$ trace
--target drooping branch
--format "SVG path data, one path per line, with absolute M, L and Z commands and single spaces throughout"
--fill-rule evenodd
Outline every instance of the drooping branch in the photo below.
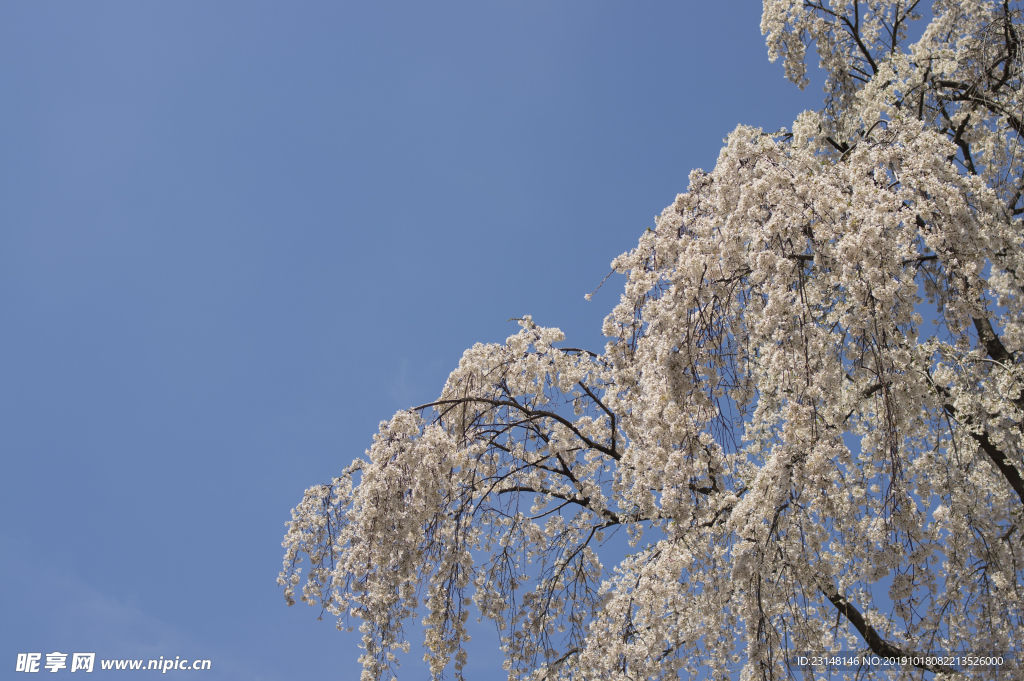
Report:
M 1024 119 L 1018 114 L 1007 110 L 998 102 L 979 94 L 977 86 L 956 81 L 939 79 L 935 81 L 937 85 L 957 91 L 957 94 L 950 97 L 951 101 L 971 102 L 983 106 L 992 113 L 1005 118 L 1009 127 L 1015 131 L 1019 136 L 1024 137 Z
M 986 432 L 978 433 L 970 432 L 971 436 L 999 470 L 1024 504 L 1024 481 L 1020 473 L 1001 450 L 992 443 Z
M 620 459 L 619 455 L 613 449 L 595 442 L 583 434 L 567 419 L 557 413 L 545 410 L 535 410 L 527 408 L 517 402 L 508 400 L 499 400 L 482 397 L 467 397 L 454 399 L 440 400 L 413 407 L 410 411 L 422 411 L 437 406 L 448 405 L 453 406 L 477 402 L 497 407 L 504 407 L 518 410 L 531 419 L 540 418 L 551 418 L 572 431 L 587 447 L 601 452 L 615 459 Z
M 620 516 L 611 510 L 594 508 L 590 503 L 590 497 L 572 497 L 541 487 L 534 488 L 529 486 L 517 485 L 502 487 L 498 489 L 498 494 L 509 493 L 532 493 L 544 495 L 562 500 L 567 503 L 571 503 L 606 517 L 607 521 L 600 526 L 604 527 L 608 527 L 622 523 Z
M 988 433 L 983 431 L 979 433 L 968 431 L 969 435 L 974 439 L 996 467 L 1020 499 L 1024 504 L 1024 478 L 1008 458 L 990 439 Z M 943 410 L 952 418 L 957 418 L 958 411 L 952 404 L 943 403 Z M 933 383 L 938 392 L 946 398 L 950 396 L 948 390 Z M 973 419 L 962 419 L 969 425 Z
M 1011 364 L 1014 362 L 1014 357 L 1005 347 L 1001 340 L 995 332 L 988 318 L 982 317 L 980 318 L 972 318 L 980 341 L 985 348 L 990 358 L 1000 363 Z
M 925 657 L 913 652 L 901 648 L 885 640 L 874 627 L 867 623 L 862 613 L 845 597 L 837 592 L 831 594 L 821 587 L 821 592 L 834 605 L 838 612 L 847 619 L 859 633 L 872 652 L 882 657 L 911 658 L 914 662 L 913 667 L 935 673 L 952 673 L 957 671 L 953 668 L 940 665 L 931 665 L 923 663 Z

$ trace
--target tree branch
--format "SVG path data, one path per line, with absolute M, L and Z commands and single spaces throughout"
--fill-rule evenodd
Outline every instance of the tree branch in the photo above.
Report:
M 979 341 L 983 344 L 990 358 L 998 362 L 1009 364 L 1014 362 L 1014 356 L 1007 350 L 994 330 L 988 318 L 972 318 L 979 337 Z
M 868 646 L 875 654 L 885 657 L 920 657 L 897 646 L 883 639 L 876 629 L 867 623 L 861 612 L 847 599 L 837 592 L 833 595 L 826 592 L 824 588 L 819 587 L 821 591 L 844 617 L 854 626 Z M 942 672 L 949 673 L 957 671 L 950 667 L 935 665 L 928 665 L 919 663 L 912 666 L 923 670 L 935 673 Z
M 1024 479 L 1015 466 L 1011 463 L 1003 452 L 999 450 L 991 440 L 986 432 L 977 433 L 968 431 L 969 435 L 975 440 L 1004 477 L 1024 504 Z M 947 403 L 942 405 L 946 413 L 953 418 L 957 418 L 957 409 L 952 405 Z M 941 394 L 948 397 L 948 391 L 940 386 L 935 386 Z M 963 419 L 969 424 L 971 419 Z
M 1005 116 L 1010 127 L 1019 135 L 1024 137 L 1024 120 L 1020 117 L 1004 110 L 999 103 L 976 94 L 977 86 L 949 80 L 935 80 L 937 85 L 960 91 L 960 95 L 952 97 L 952 101 L 966 101 L 982 105 L 992 113 Z
M 531 418 L 550 418 L 560 423 L 569 429 L 590 448 L 595 449 L 616 459 L 620 458 L 614 450 L 610 449 L 591 440 L 578 431 L 572 423 L 563 417 L 556 413 L 544 410 L 531 410 L 513 401 L 505 400 L 498 400 L 481 397 L 466 397 L 457 399 L 441 400 L 413 407 L 411 411 L 420 411 L 440 405 L 454 405 L 476 402 L 487 404 L 497 407 L 507 407 L 516 409 Z

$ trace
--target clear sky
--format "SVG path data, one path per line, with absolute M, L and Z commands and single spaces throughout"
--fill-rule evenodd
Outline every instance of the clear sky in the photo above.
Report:
M 531 313 L 539 324 L 563 328 L 574 345 L 601 350 L 600 321 L 618 299 L 620 282 L 611 278 L 589 304 L 584 298 L 686 183 L 691 168 L 713 166 L 722 140 L 739 122 L 776 130 L 821 101 L 820 84 L 800 93 L 766 57 L 758 2 L 523 0 L 308 2 L 6 2 L 0 5 L 0 651 L 1 678 L 12 676 L 17 652 L 95 652 L 102 658 L 211 658 L 203 679 L 359 679 L 357 635 L 342 635 L 307 606 L 287 608 L 276 584 L 284 523 L 306 487 L 328 480 L 367 447 L 380 419 L 434 397 L 466 346 L 502 340 L 518 328 L 507 319 Z M 473 678 L 502 678 L 495 634 L 482 628 L 470 647 Z M 427 678 L 416 641 L 402 679 Z M 128 680 L 133 673 L 95 671 Z

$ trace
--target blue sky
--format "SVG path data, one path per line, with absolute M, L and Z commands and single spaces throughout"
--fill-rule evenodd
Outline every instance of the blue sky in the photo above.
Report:
M 769 64 L 759 31 L 760 3 L 487 0 L 423 3 L 381 2 L 41 2 L 0 4 L 0 631 L 0 664 L 12 670 L 17 652 L 92 651 L 100 658 L 203 657 L 214 662 L 205 679 L 359 678 L 357 635 L 342 635 L 307 607 L 287 608 L 276 584 L 284 523 L 306 487 L 327 480 L 367 447 L 379 421 L 412 404 L 431 400 L 468 345 L 502 340 L 518 328 L 507 319 L 531 313 L 539 324 L 563 328 L 574 345 L 601 349 L 600 322 L 619 297 L 615 278 L 586 303 L 614 257 L 627 249 L 685 185 L 691 168 L 713 166 L 722 139 L 740 122 L 775 130 L 821 101 L 820 84 L 802 93 L 784 80 L 781 64 Z M 494 634 L 483 629 L 471 645 L 470 671 L 479 678 L 502 677 Z M 416 642 L 402 678 L 427 678 Z

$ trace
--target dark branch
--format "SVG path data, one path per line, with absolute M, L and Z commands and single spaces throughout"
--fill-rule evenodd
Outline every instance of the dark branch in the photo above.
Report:
M 875 654 L 885 657 L 911 657 L 919 659 L 923 658 L 898 647 L 883 639 L 876 629 L 867 623 L 862 614 L 850 601 L 837 592 L 833 595 L 829 594 L 822 588 L 822 592 L 836 608 L 857 630 L 868 646 Z M 956 670 L 950 667 L 918 663 L 912 666 L 930 672 L 955 672 Z
M 1018 470 L 1009 460 L 1003 452 L 999 450 L 991 440 L 986 432 L 979 433 L 969 432 L 970 436 L 975 440 L 1004 477 L 1024 504 L 1024 480 Z M 952 418 L 957 418 L 957 409 L 949 403 L 943 405 L 945 412 Z M 935 386 L 943 396 L 949 397 L 948 391 L 940 386 Z M 969 425 L 971 419 L 965 419 Z
M 937 85 L 960 91 L 958 95 L 951 97 L 952 101 L 964 101 L 982 105 L 992 113 L 1005 116 L 1010 127 L 1019 135 L 1024 137 L 1024 120 L 1019 116 L 1005 110 L 999 103 L 977 94 L 977 86 L 949 80 L 935 80 Z
M 531 410 L 513 401 L 492 399 L 481 397 L 468 397 L 456 399 L 441 400 L 413 407 L 411 411 L 420 411 L 442 405 L 456 405 L 474 402 L 489 404 L 496 407 L 504 407 L 516 409 L 531 418 L 551 418 L 568 428 L 590 448 L 594 449 L 614 458 L 619 458 L 615 452 L 607 447 L 591 440 L 585 436 L 568 420 L 556 413 L 544 410 Z
M 1009 364 L 1013 363 L 1014 359 L 1012 354 L 1007 350 L 995 332 L 989 319 L 985 318 L 972 318 L 979 337 L 979 341 L 983 344 L 990 358 L 998 362 Z

